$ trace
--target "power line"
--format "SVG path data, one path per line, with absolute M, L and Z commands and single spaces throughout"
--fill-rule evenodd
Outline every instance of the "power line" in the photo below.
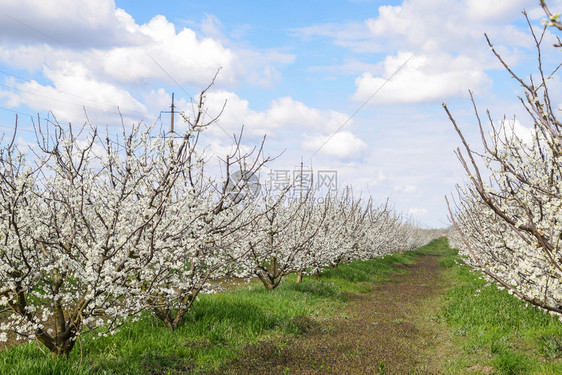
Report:
M 24 112 L 18 111 L 4 107 L 1 107 L 0 105 L 0 110 L 2 110 L 10 112 L 17 114 L 24 115 L 30 117 L 32 119 L 35 117 L 29 114 Z
M 79 103 L 57 99 L 56 99 L 51 96 L 40 94 L 36 92 L 2 84 L 0 84 L 0 87 L 3 87 L 21 92 L 31 95 L 39 97 L 45 98 L 51 101 L 80 107 L 85 107 L 84 103 Z M 151 114 L 133 110 L 129 109 L 125 109 L 126 113 L 116 110 L 111 110 L 106 108 L 102 108 L 94 106 L 87 106 L 87 108 L 95 110 L 102 112 L 114 114 L 123 114 L 127 115 L 131 117 L 136 117 L 141 116 L 143 117 L 148 116 L 157 117 Z M 105 104 L 98 102 L 96 103 L 109 107 L 113 107 L 113 105 Z M 64 93 L 53 88 L 52 89 L 60 93 Z M 66 95 L 75 96 L 70 94 Z
M 48 39 L 66 47 L 71 48 L 71 46 L 60 40 L 34 27 L 27 23 L 0 10 L 0 13 L 9 18 Z M 32 91 L 0 84 L 1 86 L 40 97 L 43 97 L 56 102 L 82 107 L 84 107 L 83 103 L 72 102 L 56 99 L 51 96 L 42 95 Z M 114 105 L 97 101 L 88 98 L 73 94 L 51 87 L 55 92 L 77 98 L 95 104 L 110 107 Z M 143 118 L 146 116 L 157 118 L 157 116 L 147 113 L 131 109 L 125 109 L 126 113 L 124 114 L 132 117 L 136 117 L 141 114 Z M 92 106 L 88 106 L 88 108 L 107 113 L 116 114 L 122 114 L 120 111 L 110 110 Z M 23 78 L 2 70 L 0 70 L 0 73 L 10 76 L 25 82 L 29 82 L 29 79 Z M 136 112 L 137 116 L 134 115 Z
M 310 159 L 312 159 L 331 139 L 359 112 L 373 99 L 392 78 L 412 59 L 413 59 L 414 55 L 412 55 L 394 71 L 392 75 L 381 85 L 377 88 L 374 93 L 365 100 L 341 125 L 338 129 L 331 134 L 315 152 L 311 155 Z
M 53 101 L 84 107 L 84 103 L 79 103 L 71 102 L 53 98 L 52 96 L 48 96 L 37 93 L 33 91 L 27 90 L 21 88 L 3 84 L 0 84 L 0 86 L 38 96 L 47 98 Z M 98 101 L 85 97 L 74 94 L 49 86 L 42 86 L 47 87 L 57 92 L 57 93 L 80 99 L 85 101 L 99 105 L 110 107 L 115 106 L 102 102 Z M 134 113 L 144 116 L 147 114 L 144 112 L 125 108 L 126 113 L 131 115 Z M 0 70 L 0 73 L 16 78 L 27 83 L 29 80 L 25 79 L 4 71 Z M 117 113 L 109 110 L 102 109 L 98 107 L 89 106 L 89 108 L 95 109 L 106 112 L 113 113 Z
M 177 86 L 189 97 L 192 102 L 192 103 L 196 101 L 169 73 L 165 70 L 163 66 L 156 61 L 151 55 L 147 53 L 147 56 L 165 73 L 176 85 Z M 217 123 L 215 123 L 227 136 L 235 142 L 236 142 L 236 140 L 234 136 L 230 134 L 222 127 Z
M 158 116 L 130 109 L 125 109 L 126 113 L 122 113 L 121 111 L 109 110 L 93 106 L 88 106 L 88 108 L 107 113 L 118 114 L 124 114 L 135 118 L 134 113 L 143 117 L 147 116 L 155 118 L 154 123 L 159 121 L 163 112 L 162 110 Z M 39 97 L 43 97 L 52 101 L 81 107 L 85 107 L 83 103 L 79 104 L 75 102 L 56 99 L 51 96 L 43 95 L 33 91 L 7 85 L 0 84 L 0 86 Z M 47 38 L 57 43 L 70 48 L 72 47 L 58 39 L 28 24 L 27 23 L 0 10 L 0 13 L 22 25 Z M 186 91 L 173 76 L 168 73 L 160 63 L 149 54 L 147 53 L 148 57 L 187 95 L 193 103 L 194 99 L 193 96 Z M 114 105 L 107 104 L 77 95 L 62 91 L 53 87 L 49 87 L 55 92 L 96 104 L 109 107 Z M 29 79 L 23 78 L 0 69 L 0 73 L 15 78 L 24 82 L 29 82 Z M 234 139 L 232 135 L 231 135 L 218 125 L 221 130 L 229 137 Z M 0 107 L 2 109 L 17 113 L 22 113 L 15 111 L 9 110 L 6 108 Z
M 58 39 L 53 37 L 30 25 L 26 23 L 21 20 L 10 15 L 1 10 L 0 9 L 0 13 L 13 20 L 43 36 L 58 43 L 67 47 L 69 47 L 68 45 Z
M 166 74 L 176 85 L 178 87 L 190 98 L 190 100 L 194 101 L 194 99 L 178 82 L 158 63 L 151 55 L 147 53 L 146 55 Z
M 7 72 L 2 70 L 0 70 L 0 73 L 5 74 L 5 75 L 13 77 L 22 81 L 27 82 L 28 80 L 27 78 L 23 78 Z

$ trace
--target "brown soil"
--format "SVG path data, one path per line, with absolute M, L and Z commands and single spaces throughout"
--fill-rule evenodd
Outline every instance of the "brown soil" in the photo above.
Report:
M 320 324 L 303 316 L 297 323 L 303 333 L 300 337 L 261 342 L 245 348 L 239 359 L 225 367 L 219 374 L 438 374 L 443 372 L 441 367 L 453 350 L 444 327 L 433 318 L 438 309 L 441 297 L 446 291 L 446 282 L 436 256 L 424 255 L 418 258 L 414 264 L 397 266 L 407 272 L 393 274 L 390 281 L 374 283 L 370 292 L 351 295 L 345 311 L 341 313 L 342 317 Z

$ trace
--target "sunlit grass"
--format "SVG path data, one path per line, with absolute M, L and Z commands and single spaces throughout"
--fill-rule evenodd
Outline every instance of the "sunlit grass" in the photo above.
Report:
M 493 368 L 497 372 L 503 374 L 562 374 L 562 324 L 557 316 L 553 316 L 497 288 L 495 284 L 489 284 L 482 278 L 482 274 L 463 265 L 453 267 L 454 261 L 446 263 L 451 266 L 450 273 L 451 282 L 455 284 L 444 298 L 445 305 L 442 316 L 452 329 L 451 334 L 458 337 L 457 341 L 462 348 L 466 357 L 452 361 L 451 373 L 461 372 L 466 363 L 476 363 Z
M 195 371 L 200 368 L 216 368 L 237 354 L 242 345 L 277 335 L 299 335 L 299 328 L 295 321 L 295 317 L 318 315 L 340 303 L 343 298 L 339 287 L 334 284 L 311 280 L 299 285 L 289 281 L 273 292 L 268 291 L 258 285 L 229 292 L 202 296 L 188 315 L 184 324 L 173 333 L 152 317 L 126 325 L 117 335 L 95 339 L 90 337 L 83 339 L 80 347 L 78 343 L 68 359 L 51 359 L 40 351 L 36 345 L 22 345 L 11 348 L 0 355 L 0 374 L 115 374 L 146 373 L 155 369 L 180 372 Z
M 385 256 L 365 261 L 354 261 L 347 264 L 341 264 L 336 268 L 325 268 L 320 275 L 321 280 L 333 282 L 340 286 L 343 290 L 351 292 L 366 292 L 371 290 L 372 282 L 387 280 L 391 272 L 401 272 L 392 265 L 401 264 L 410 264 L 415 261 L 416 252 L 407 252 Z

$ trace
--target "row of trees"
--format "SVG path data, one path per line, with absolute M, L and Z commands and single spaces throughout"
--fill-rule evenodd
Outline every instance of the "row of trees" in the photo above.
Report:
M 386 205 L 376 206 L 371 199 L 365 202 L 354 198 L 348 191 L 342 194 L 327 195 L 318 200 L 309 192 L 294 199 L 285 196 L 276 202 L 268 201 L 267 194 L 263 196 L 260 206 L 264 207 L 264 214 L 255 221 L 252 240 L 247 242 L 247 255 L 242 259 L 243 269 L 249 270 L 261 280 L 266 288 L 271 290 L 277 287 L 285 276 L 291 273 L 297 273 L 299 282 L 304 274 L 318 274 L 324 267 L 337 267 L 341 262 L 346 263 L 355 260 L 366 260 L 392 253 L 406 251 L 422 246 L 441 234 L 440 230 L 423 230 L 404 220 Z
M 238 137 L 234 140 L 231 151 L 222 162 L 223 178 L 217 178 L 207 171 L 208 161 L 199 143 L 202 132 L 218 119 L 205 117 L 204 89 L 191 117 L 185 117 L 188 129 L 180 136 L 166 136 L 152 127 L 134 126 L 118 135 L 102 134 L 95 128 L 37 124 L 35 145 L 26 154 L 16 144 L 17 124 L 12 139 L 4 139 L 0 151 L 0 339 L 6 340 L 9 334 L 24 340 L 41 342 L 54 355 L 68 354 L 82 334 L 111 334 L 126 321 L 138 319 L 140 312 L 148 310 L 173 330 L 179 326 L 199 294 L 216 290 L 218 281 L 232 277 L 259 277 L 267 289 L 275 289 L 289 273 L 307 274 L 320 272 L 322 268 L 357 259 L 367 259 L 398 251 L 408 250 L 426 244 L 437 233 L 421 230 L 404 220 L 385 205 L 377 206 L 371 201 L 356 199 L 349 193 L 327 195 L 319 202 L 311 191 L 293 197 L 288 189 L 275 197 L 265 191 L 252 199 L 247 193 L 251 179 L 269 159 L 263 155 L 263 143 L 251 152 L 245 152 Z
M 484 122 L 474 106 L 481 134 L 483 151 L 477 152 L 469 144 L 446 106 L 446 110 L 462 141 L 464 152 L 458 149 L 457 154 L 468 175 L 468 184 L 457 189 L 459 197 L 455 212 L 451 212 L 452 228 L 449 234 L 450 244 L 465 255 L 469 264 L 482 270 L 492 279 L 509 289 L 520 298 L 551 311 L 562 314 L 562 123 L 557 119 L 559 109 L 552 104 L 549 85 L 562 63 L 547 72 L 540 52 L 549 26 L 562 30 L 558 15 L 553 15 L 545 3 L 541 2 L 548 19 L 541 31 L 533 27 L 525 14 L 538 56 L 538 71 L 526 80 L 517 75 L 495 50 L 493 45 L 486 36 L 490 48 L 509 73 L 523 87 L 524 95 L 520 99 L 533 124 L 532 136 L 524 139 L 515 131 L 513 122 L 504 120 L 500 125 L 495 124 L 489 112 L 486 117 L 489 127 L 485 130 Z M 559 38 L 555 47 L 560 48 Z

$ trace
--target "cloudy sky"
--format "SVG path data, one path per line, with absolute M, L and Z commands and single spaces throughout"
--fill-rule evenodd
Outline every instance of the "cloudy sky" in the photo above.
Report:
M 175 93 L 177 110 L 189 112 L 191 99 L 207 86 L 220 67 L 220 73 L 207 98 L 209 114 L 218 113 L 226 99 L 227 104 L 218 124 L 208 132 L 209 151 L 218 155 L 230 145 L 229 135 L 245 126 L 245 145 L 255 144 L 267 133 L 266 153 L 280 156 L 268 167 L 273 170 L 295 170 L 301 162 L 315 170 L 336 170 L 340 187 L 350 183 L 355 191 L 382 201 L 389 197 L 396 209 L 423 225 L 438 227 L 448 225 L 443 195 L 453 191 L 456 183 L 463 182 L 463 173 L 453 151 L 460 143 L 440 103 L 446 102 L 471 140 L 478 141 L 467 91 L 472 90 L 481 109 L 490 108 L 496 122 L 515 115 L 522 133 L 530 124 L 515 97 L 522 92 L 493 56 L 483 37 L 485 32 L 517 73 L 527 77 L 536 71 L 536 52 L 521 10 L 526 9 L 533 24 L 539 28 L 544 15 L 536 0 L 382 0 L 238 1 L 40 0 L 0 0 L 0 132 L 10 132 L 18 113 L 21 143 L 33 141 L 32 117 L 84 124 L 87 114 L 90 122 L 102 127 L 120 126 L 119 110 L 127 125 L 140 121 L 168 125 L 171 93 Z M 560 62 L 560 52 L 551 48 L 554 36 L 548 32 L 545 38 L 544 56 L 547 67 Z M 548 2 L 554 12 L 562 11 L 562 0 Z M 555 92 L 561 92 L 558 76 L 551 81 Z

